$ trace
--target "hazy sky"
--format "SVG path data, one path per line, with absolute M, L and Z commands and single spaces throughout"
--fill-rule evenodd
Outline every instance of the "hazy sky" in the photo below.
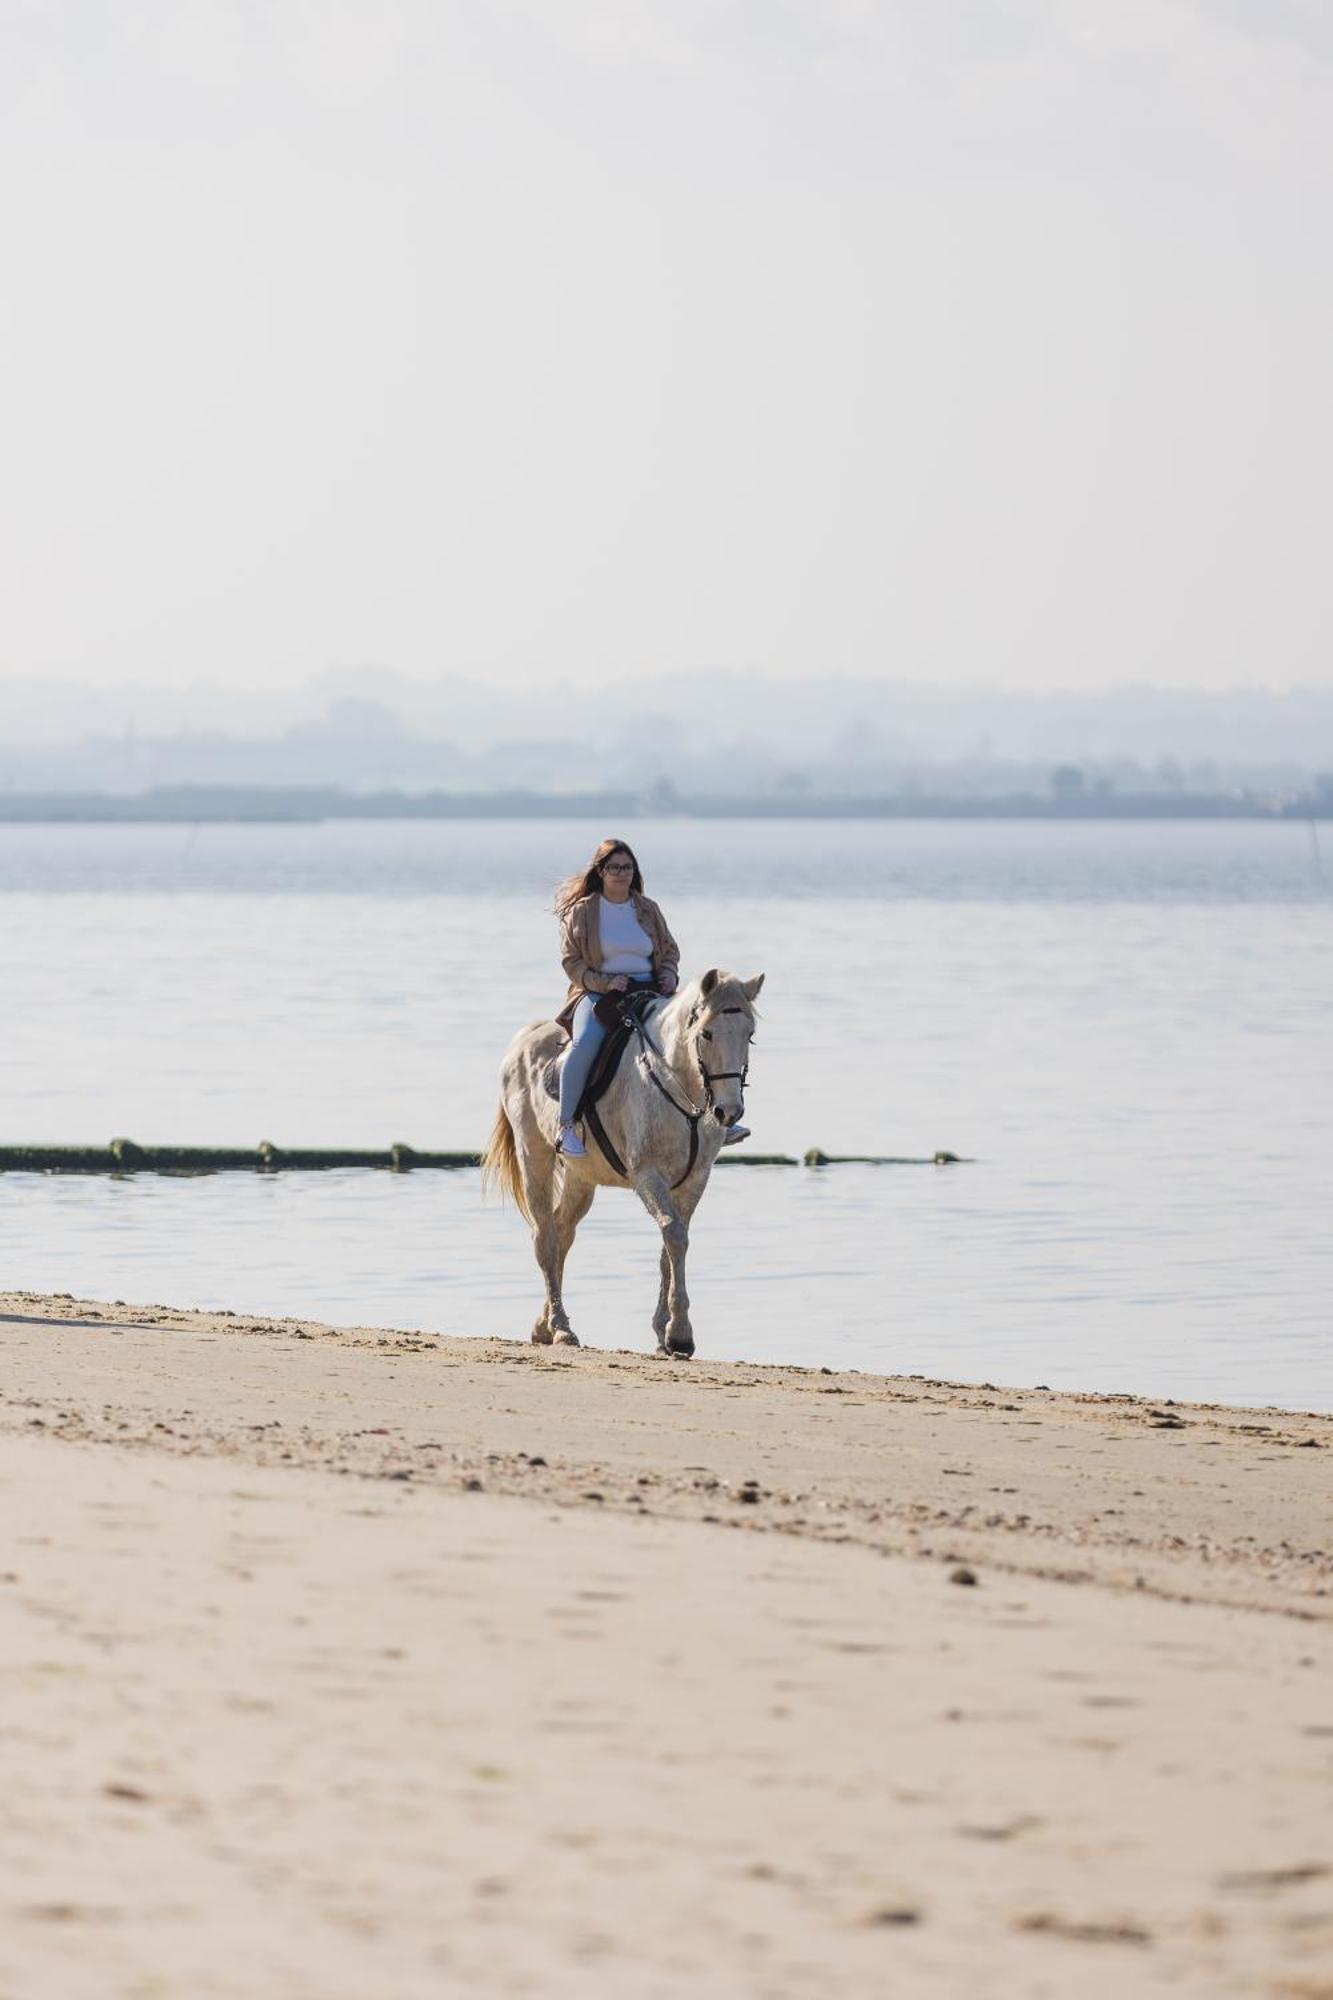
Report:
M 303 0 L 0 0 L 0 536 L 0 675 L 291 685 L 328 666 L 583 679 L 716 666 L 1077 689 L 1140 679 L 1200 687 L 1332 684 L 1333 8 L 1324 0 Z

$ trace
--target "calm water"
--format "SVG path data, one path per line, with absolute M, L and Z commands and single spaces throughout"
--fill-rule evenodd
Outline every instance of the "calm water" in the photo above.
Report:
M 1324 1408 L 1333 1406 L 1329 1232 L 1333 1094 L 1333 891 L 1309 829 L 1286 824 L 637 823 L 634 841 L 694 972 L 711 963 L 768 974 L 749 1102 L 759 1148 L 975 1155 L 959 1169 L 734 1170 L 718 1174 L 696 1223 L 691 1290 L 703 1353 Z M 224 1143 L 481 1145 L 494 1113 L 496 1063 L 513 1026 L 552 1009 L 561 992 L 549 887 L 603 829 L 531 822 L 300 827 L 0 828 L 0 904 L 4 957 L 0 1135 L 11 1140 Z M 537 1277 L 519 1219 L 481 1200 L 475 1174 L 338 1174 L 186 1179 L 0 1178 L 7 1285 L 522 1336 L 536 1311 Z M 630 1196 L 600 1196 L 572 1259 L 566 1298 L 585 1340 L 644 1347 L 655 1286 L 656 1235 Z

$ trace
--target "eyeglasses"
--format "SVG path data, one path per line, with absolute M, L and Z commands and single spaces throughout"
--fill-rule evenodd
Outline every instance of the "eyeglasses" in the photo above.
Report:
M 633 874 L 634 870 L 633 864 L 628 862 L 610 862 L 604 864 L 601 873 L 606 874 Z

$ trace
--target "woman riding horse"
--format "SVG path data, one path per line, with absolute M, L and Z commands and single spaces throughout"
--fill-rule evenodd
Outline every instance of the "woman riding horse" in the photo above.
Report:
M 608 1032 L 595 1013 L 597 1000 L 606 993 L 648 989 L 668 997 L 677 990 L 679 950 L 658 905 L 644 894 L 642 875 L 636 858 L 626 842 L 610 837 L 600 843 L 586 869 L 567 878 L 556 892 L 555 911 L 561 922 L 561 963 L 570 983 L 566 1004 L 557 1019 L 572 1039 L 561 1066 L 559 1102 L 559 1151 L 573 1158 L 587 1151 L 573 1123 L 597 1050 Z M 731 1145 L 749 1136 L 746 1126 L 734 1123 L 722 1142 Z

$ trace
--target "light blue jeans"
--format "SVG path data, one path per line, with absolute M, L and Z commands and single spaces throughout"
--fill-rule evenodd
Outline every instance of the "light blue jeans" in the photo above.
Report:
M 595 1017 L 594 1009 L 598 997 L 585 994 L 578 1004 L 573 1017 L 571 1042 L 562 1062 L 559 1095 L 559 1118 L 562 1125 L 572 1123 L 597 1050 L 605 1039 L 607 1031 Z M 631 988 L 651 987 L 654 982 L 631 980 Z

